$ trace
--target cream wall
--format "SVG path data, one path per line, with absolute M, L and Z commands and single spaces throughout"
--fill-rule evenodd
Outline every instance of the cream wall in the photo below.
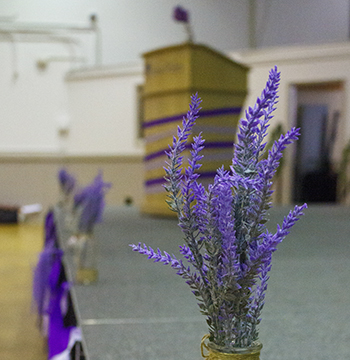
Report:
M 183 25 L 175 23 L 172 18 L 173 8 L 179 3 L 175 0 L 148 0 L 138 1 L 120 0 L 116 1 L 108 0 L 67 0 L 55 1 L 33 0 L 25 2 L 20 0 L 6 1 L 0 0 L 0 98 L 1 110 L 0 153 L 45 153 L 60 152 L 65 141 L 60 134 L 61 127 L 75 115 L 70 113 L 69 103 L 76 100 L 71 98 L 70 88 L 76 86 L 65 80 L 66 74 L 72 70 L 95 67 L 110 67 L 141 63 L 141 56 L 144 52 L 185 41 L 186 37 Z M 191 13 L 191 21 L 196 41 L 204 42 L 222 51 L 248 47 L 248 3 L 244 0 L 221 0 L 219 7 L 215 1 L 192 0 L 185 4 Z M 112 154 L 129 152 L 128 148 L 123 148 L 131 136 L 123 137 L 122 142 L 116 136 L 110 121 L 110 105 L 100 101 L 98 109 L 92 109 L 96 116 L 90 115 L 90 125 L 101 128 L 105 125 L 107 135 L 101 149 L 92 144 L 93 138 L 83 144 L 83 140 L 78 140 L 74 127 L 72 131 L 74 141 L 69 148 L 74 152 L 92 152 Z M 128 135 L 135 130 L 133 114 L 117 114 L 125 117 L 122 124 Z M 96 14 L 99 32 L 63 30 L 67 28 L 91 28 L 90 18 L 91 14 Z M 126 99 L 131 90 L 126 88 L 121 100 L 115 97 L 116 106 L 121 108 L 133 99 Z M 43 27 L 48 30 L 46 35 L 38 34 Z M 10 32 L 16 29 L 27 29 L 23 32 Z M 106 100 L 113 96 L 112 89 Z M 122 151 L 115 144 L 123 145 Z M 37 66 L 46 62 L 46 66 Z M 134 147 L 130 152 L 135 153 Z M 100 85 L 96 82 L 96 89 Z
M 0 30 L 0 99 L 1 106 L 0 125 L 0 170 L 1 178 L 0 203 L 48 202 L 56 192 L 56 174 L 64 159 L 77 156 L 84 162 L 84 158 L 112 157 L 114 164 L 125 164 L 124 159 L 129 156 L 138 164 L 135 176 L 140 176 L 143 148 L 142 143 L 137 139 L 135 87 L 142 81 L 142 65 L 141 54 L 146 51 L 182 42 L 185 38 L 184 28 L 171 19 L 172 8 L 179 3 L 175 0 L 116 1 L 108 0 L 69 0 L 54 1 L 34 0 L 25 2 L 20 0 L 0 1 L 0 29 L 12 23 L 45 25 L 90 27 L 90 14 L 97 14 L 100 40 L 98 44 L 96 32 L 53 32 L 44 37 L 9 33 Z M 224 52 L 248 48 L 255 43 L 258 47 L 284 44 L 344 41 L 348 39 L 347 13 L 347 0 L 333 1 L 330 9 L 328 0 L 295 1 L 283 0 L 274 2 L 248 0 L 188 0 L 185 5 L 190 11 L 196 41 L 204 43 Z M 303 59 L 304 65 L 301 70 L 297 66 L 301 59 L 289 61 L 286 54 L 307 52 L 307 48 L 285 50 L 268 49 L 237 55 L 240 60 L 252 66 L 250 74 L 250 89 L 252 95 L 248 102 L 252 104 L 266 81 L 268 69 L 276 62 L 280 65 L 283 75 L 280 104 L 276 117 L 288 122 L 288 83 L 306 80 L 319 69 L 318 78 L 342 76 L 348 66 L 347 55 L 339 55 L 334 66 L 332 49 L 322 58 L 323 46 L 313 50 L 309 60 Z M 37 179 L 38 174 L 50 175 L 52 179 L 44 183 L 50 185 L 50 190 L 40 189 Z M 93 177 L 98 164 L 85 173 L 87 178 Z M 122 178 L 115 176 L 115 187 L 123 188 Z M 126 189 L 119 197 L 113 197 L 113 201 L 121 201 L 130 190 Z M 250 12 L 250 3 L 256 6 L 256 12 Z M 349 135 L 348 122 L 343 134 Z M 43 158 L 48 158 L 46 165 L 42 168 Z M 121 172 L 124 165 L 115 165 Z M 139 185 L 134 186 L 136 197 Z M 122 72 L 129 68 L 128 75 Z M 347 101 L 349 92 L 346 84 Z M 109 75 L 103 76 L 106 69 Z
M 45 211 L 58 201 L 58 186 L 57 175 L 60 168 L 65 167 L 76 177 L 80 186 L 87 185 L 102 169 L 104 180 L 113 184 L 106 197 L 107 204 L 124 204 L 127 198 L 132 199 L 134 205 L 139 206 L 143 198 L 143 142 L 138 137 L 136 87 L 144 82 L 142 64 L 137 65 L 119 66 L 70 71 L 65 77 L 66 109 L 57 125 L 57 129 L 60 139 L 56 143 L 51 139 L 45 138 L 45 126 L 35 136 L 41 136 L 48 144 L 47 148 L 33 147 L 25 150 L 13 148 L 9 151 L 0 152 L 0 205 L 21 205 L 40 203 Z M 42 101 L 41 109 L 52 106 L 50 102 Z M 24 129 L 23 133 L 30 134 L 31 128 Z M 26 111 L 19 106 L 18 111 Z M 47 92 L 51 92 L 48 86 Z
M 62 151 L 67 154 L 82 155 L 142 155 L 144 151 L 142 139 L 138 138 L 138 111 L 137 87 L 144 83 L 142 63 L 135 64 L 73 71 L 67 74 L 65 81 L 67 85 L 69 122 L 67 126 L 67 133 L 62 140 Z
M 55 31 L 44 37 L 15 34 L 0 31 L 0 93 L 1 113 L 0 152 L 11 153 L 46 152 L 60 152 L 63 140 L 59 133 L 65 118 L 70 118 L 67 85 L 64 80 L 66 73 L 72 70 L 95 65 L 110 66 L 140 62 L 142 52 L 182 42 L 186 37 L 183 27 L 171 19 L 173 7 L 179 4 L 177 0 L 146 0 L 140 1 L 118 0 L 72 0 L 51 1 L 37 0 L 26 1 L 16 0 L 9 1 L 0 0 L 0 30 L 12 23 L 84 27 L 90 27 L 90 14 L 97 14 L 100 41 L 96 47 L 96 32 Z M 246 49 L 254 43 L 259 47 L 300 43 L 307 44 L 346 41 L 348 37 L 348 2 L 344 0 L 333 0 L 331 6 L 329 0 L 282 0 L 276 1 L 258 0 L 189 0 L 184 4 L 189 10 L 196 41 L 224 52 Z M 46 68 L 37 67 L 38 63 L 50 59 Z M 104 116 L 102 111 L 96 121 L 101 122 Z M 256 10 L 251 12 L 250 3 Z M 108 139 L 106 144 L 111 143 L 112 139 Z M 111 152 L 116 152 L 112 145 Z M 126 121 L 124 127 L 131 123 Z
M 113 188 L 107 196 L 107 202 L 111 204 L 122 204 L 127 196 L 132 196 L 136 205 L 141 201 L 143 188 L 142 143 L 138 138 L 136 106 L 136 86 L 143 82 L 141 53 L 185 41 L 186 35 L 183 26 L 174 22 L 172 18 L 173 8 L 179 3 L 175 0 L 148 0 L 140 1 L 118 0 L 67 0 L 55 1 L 33 0 L 25 2 L 20 0 L 0 1 L 0 102 L 1 106 L 0 125 L 0 204 L 15 204 L 42 203 L 46 209 L 57 198 L 57 170 L 68 162 L 69 168 L 80 180 L 82 184 L 92 180 L 99 168 L 103 170 L 106 180 L 113 183 Z M 221 0 L 219 7 L 216 1 L 191 0 L 185 4 L 189 10 L 196 41 L 204 42 L 222 51 L 248 47 L 248 3 L 244 0 Z M 90 28 L 90 14 L 97 14 L 99 32 L 89 31 L 80 32 L 63 30 L 67 27 Z M 48 29 L 47 35 L 9 32 L 17 27 L 21 29 Z
M 59 196 L 59 189 L 57 179 L 58 170 L 62 167 L 64 167 L 77 178 L 79 186 L 84 186 L 91 182 L 101 169 L 104 181 L 112 183 L 112 188 L 107 192 L 106 199 L 107 204 L 124 204 L 127 198 L 131 198 L 135 206 L 141 206 L 143 191 L 143 173 L 142 158 L 137 156 L 118 157 L 112 156 L 67 156 L 31 154 L 28 156 L 24 155 L 20 156 L 0 155 L 0 168 L 1 200 L 0 205 L 7 204 L 20 206 L 28 204 L 38 203 L 42 205 L 44 210 L 43 213 L 51 206 L 57 203 Z
M 261 0 L 255 0 L 256 12 L 256 46 L 259 48 L 276 46 L 297 45 L 306 45 L 323 44 L 335 42 L 346 41 L 349 39 L 349 4 L 348 0 Z

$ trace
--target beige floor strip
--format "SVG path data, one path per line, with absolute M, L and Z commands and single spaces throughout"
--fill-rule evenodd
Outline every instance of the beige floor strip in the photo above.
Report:
M 33 268 L 37 262 L 38 254 L 42 248 L 43 240 L 43 226 L 35 224 L 7 225 L 0 224 L 0 335 L 0 359 L 5 360 L 45 360 L 47 358 L 44 339 L 36 325 L 37 317 L 31 305 L 32 277 Z

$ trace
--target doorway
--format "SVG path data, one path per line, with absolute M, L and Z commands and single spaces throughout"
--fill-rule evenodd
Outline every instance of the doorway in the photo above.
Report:
M 296 147 L 296 152 L 294 166 L 293 200 L 299 203 L 306 202 L 310 203 L 317 202 L 337 202 L 337 164 L 341 155 L 342 112 L 343 106 L 343 91 L 344 87 L 342 82 L 295 85 L 296 99 L 296 121 L 296 126 L 301 128 L 301 135 Z

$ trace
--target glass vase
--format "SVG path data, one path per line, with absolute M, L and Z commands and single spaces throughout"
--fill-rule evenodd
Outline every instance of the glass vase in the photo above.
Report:
M 202 357 L 208 360 L 260 360 L 260 352 L 263 345 L 259 342 L 255 342 L 250 346 L 246 348 L 238 348 L 233 350 L 233 352 L 228 353 L 221 350 L 210 342 L 205 342 L 209 339 L 209 334 L 203 337 L 201 344 L 201 349 Z
M 97 248 L 97 244 L 96 239 L 92 233 L 87 234 L 77 234 L 77 241 L 78 245 L 77 247 L 76 272 L 75 281 L 77 284 L 81 284 L 86 285 L 97 282 L 98 278 L 97 261 L 98 253 Z

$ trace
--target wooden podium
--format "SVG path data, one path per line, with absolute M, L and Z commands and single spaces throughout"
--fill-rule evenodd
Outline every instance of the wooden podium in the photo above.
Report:
M 165 173 L 164 168 L 167 157 L 164 152 L 173 141 L 173 137 L 177 132 L 177 126 L 180 125 L 189 108 L 191 94 L 197 93 L 202 100 L 200 116 L 193 130 L 193 136 L 201 132 L 205 142 L 199 181 L 206 185 L 212 181 L 217 169 L 223 165 L 228 169 L 232 162 L 234 140 L 238 121 L 247 91 L 247 74 L 248 68 L 205 46 L 191 43 L 159 49 L 144 54 L 145 68 L 145 82 L 143 95 L 144 125 L 143 123 L 146 147 L 146 154 L 144 159 L 145 179 L 145 196 L 141 209 L 143 213 L 166 216 L 175 214 L 168 209 L 166 202 L 167 194 L 163 186 Z M 187 167 L 186 154 L 183 161 Z

